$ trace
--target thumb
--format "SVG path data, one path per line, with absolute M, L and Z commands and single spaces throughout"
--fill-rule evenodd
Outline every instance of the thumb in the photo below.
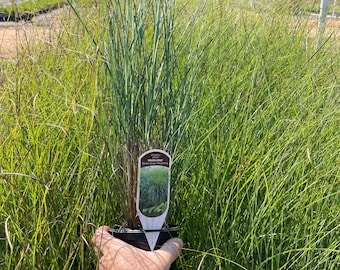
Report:
M 171 264 L 173 262 L 177 259 L 183 246 L 183 241 L 179 238 L 173 238 L 164 243 L 160 249 L 155 251 L 155 252 L 160 254 L 163 258 L 163 259 Z
M 106 226 L 102 226 L 98 228 L 92 238 L 92 243 L 98 248 L 102 249 L 106 244 L 108 242 L 113 239 L 113 236 L 110 234 L 108 232 L 110 228 L 111 227 Z

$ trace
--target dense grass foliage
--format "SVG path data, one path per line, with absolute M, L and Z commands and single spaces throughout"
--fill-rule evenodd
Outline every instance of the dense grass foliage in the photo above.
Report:
M 337 269 L 339 265 L 339 223 L 340 219 L 339 172 L 340 131 L 337 127 L 340 119 L 339 105 L 339 58 L 332 55 L 330 47 L 315 51 L 302 43 L 305 39 L 299 31 L 287 31 L 288 24 L 278 17 L 244 20 L 235 20 L 230 13 L 229 19 L 217 22 L 224 27 L 217 30 L 215 45 L 206 73 L 210 80 L 206 83 L 207 96 L 202 105 L 202 114 L 193 124 L 196 128 L 194 132 L 192 148 L 187 148 L 185 154 L 192 158 L 181 160 L 180 178 L 176 183 L 176 197 L 181 208 L 176 208 L 178 217 L 183 217 L 183 235 L 187 239 L 189 248 L 207 251 L 210 255 L 202 256 L 201 269 Z M 196 260 L 189 259 L 186 266 L 196 268 Z
M 95 113 L 96 91 L 96 59 L 89 55 L 96 55 L 86 45 L 86 39 L 80 37 L 83 33 L 78 29 L 69 30 L 58 32 L 57 43 L 50 47 L 28 48 L 26 55 L 16 61 L 1 61 L 1 79 L 0 106 L 1 110 L 0 161 L 1 192 L 0 203 L 0 269 L 7 269 L 63 269 L 87 268 L 91 266 L 87 259 L 83 259 L 87 250 L 88 232 L 90 224 L 87 212 L 92 212 L 90 201 L 94 199 L 94 190 L 96 186 L 98 158 L 94 156 L 93 141 L 93 126 Z
M 181 225 L 181 236 L 186 244 L 177 266 L 181 269 L 338 269 L 340 265 L 340 125 L 339 39 L 325 37 L 319 43 L 310 35 L 304 18 L 292 18 L 289 12 L 282 14 L 266 9 L 239 8 L 234 1 L 196 2 L 188 4 L 177 3 L 174 7 L 173 44 L 179 48 L 172 80 L 174 85 L 180 85 L 188 63 L 195 63 L 194 55 L 204 60 L 191 76 L 195 80 L 186 80 L 201 91 L 186 120 L 186 127 L 179 138 L 172 170 L 172 199 L 168 222 Z M 113 166 L 107 144 L 119 148 L 118 133 L 110 137 L 103 130 L 103 123 L 108 120 L 102 115 L 103 102 L 118 97 L 108 95 L 108 87 L 114 78 L 107 76 L 107 55 L 103 54 L 103 33 L 107 30 L 105 10 L 94 2 L 77 9 L 88 30 L 73 20 L 58 36 L 56 44 L 32 48 L 18 60 L 0 62 L 0 131 L 0 269 L 85 269 L 93 269 L 96 265 L 95 254 L 89 242 L 96 227 L 101 224 L 111 225 L 122 222 L 121 213 L 124 202 L 119 200 L 118 168 Z M 182 84 L 177 94 L 183 96 L 190 85 Z M 162 130 L 162 121 L 155 121 L 156 129 Z M 108 132 L 118 127 L 108 125 Z M 92 40 L 100 40 L 95 47 Z M 152 35 L 145 40 L 154 40 Z

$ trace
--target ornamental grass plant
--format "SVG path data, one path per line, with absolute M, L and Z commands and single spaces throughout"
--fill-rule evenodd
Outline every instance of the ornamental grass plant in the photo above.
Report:
M 94 44 L 98 48 L 102 63 L 98 81 L 99 93 L 97 122 L 104 142 L 104 147 L 103 151 L 108 153 L 107 159 L 103 163 L 102 169 L 114 191 L 113 195 L 119 202 L 123 202 L 120 207 L 123 220 L 129 228 L 141 228 L 136 214 L 137 170 L 138 158 L 143 152 L 155 148 L 167 151 L 175 158 L 182 141 L 186 141 L 189 136 L 188 123 L 195 115 L 195 109 L 202 95 L 201 77 L 210 41 L 201 28 L 205 26 L 193 16 L 181 30 L 175 21 L 175 6 L 173 1 L 129 0 L 130 1 L 112 0 L 102 5 L 102 17 L 103 31 L 95 36 L 88 30 Z

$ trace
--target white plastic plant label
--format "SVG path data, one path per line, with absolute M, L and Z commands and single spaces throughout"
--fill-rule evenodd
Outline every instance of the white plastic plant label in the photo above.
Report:
M 151 251 L 154 250 L 158 237 L 166 218 L 169 209 L 170 193 L 170 180 L 171 158 L 169 154 L 162 150 L 154 149 L 144 153 L 139 157 L 138 170 L 138 179 L 137 198 L 136 202 L 137 206 L 137 212 L 147 239 Z

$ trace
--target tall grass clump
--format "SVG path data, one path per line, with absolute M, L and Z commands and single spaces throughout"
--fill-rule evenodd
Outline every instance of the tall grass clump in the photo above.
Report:
M 199 34 L 192 35 L 200 26 L 194 17 L 181 30 L 175 23 L 175 1 L 130 0 L 128 1 L 115 0 L 106 3 L 103 7 L 102 19 L 103 29 L 102 34 L 98 40 L 94 37 L 94 43 L 98 46 L 103 64 L 98 79 L 100 95 L 99 102 L 98 122 L 105 145 L 103 149 L 108 155 L 103 162 L 103 177 L 112 186 L 114 200 L 120 203 L 120 211 L 128 226 L 134 228 L 138 227 L 135 205 L 137 174 L 137 159 L 140 154 L 152 148 L 160 148 L 170 152 L 175 157 L 182 141 L 189 136 L 188 122 L 194 115 L 194 109 L 201 97 L 202 90 L 200 77 L 204 63 L 205 50 L 200 50 L 209 43 Z M 180 32 L 181 36 L 175 35 L 175 31 Z

